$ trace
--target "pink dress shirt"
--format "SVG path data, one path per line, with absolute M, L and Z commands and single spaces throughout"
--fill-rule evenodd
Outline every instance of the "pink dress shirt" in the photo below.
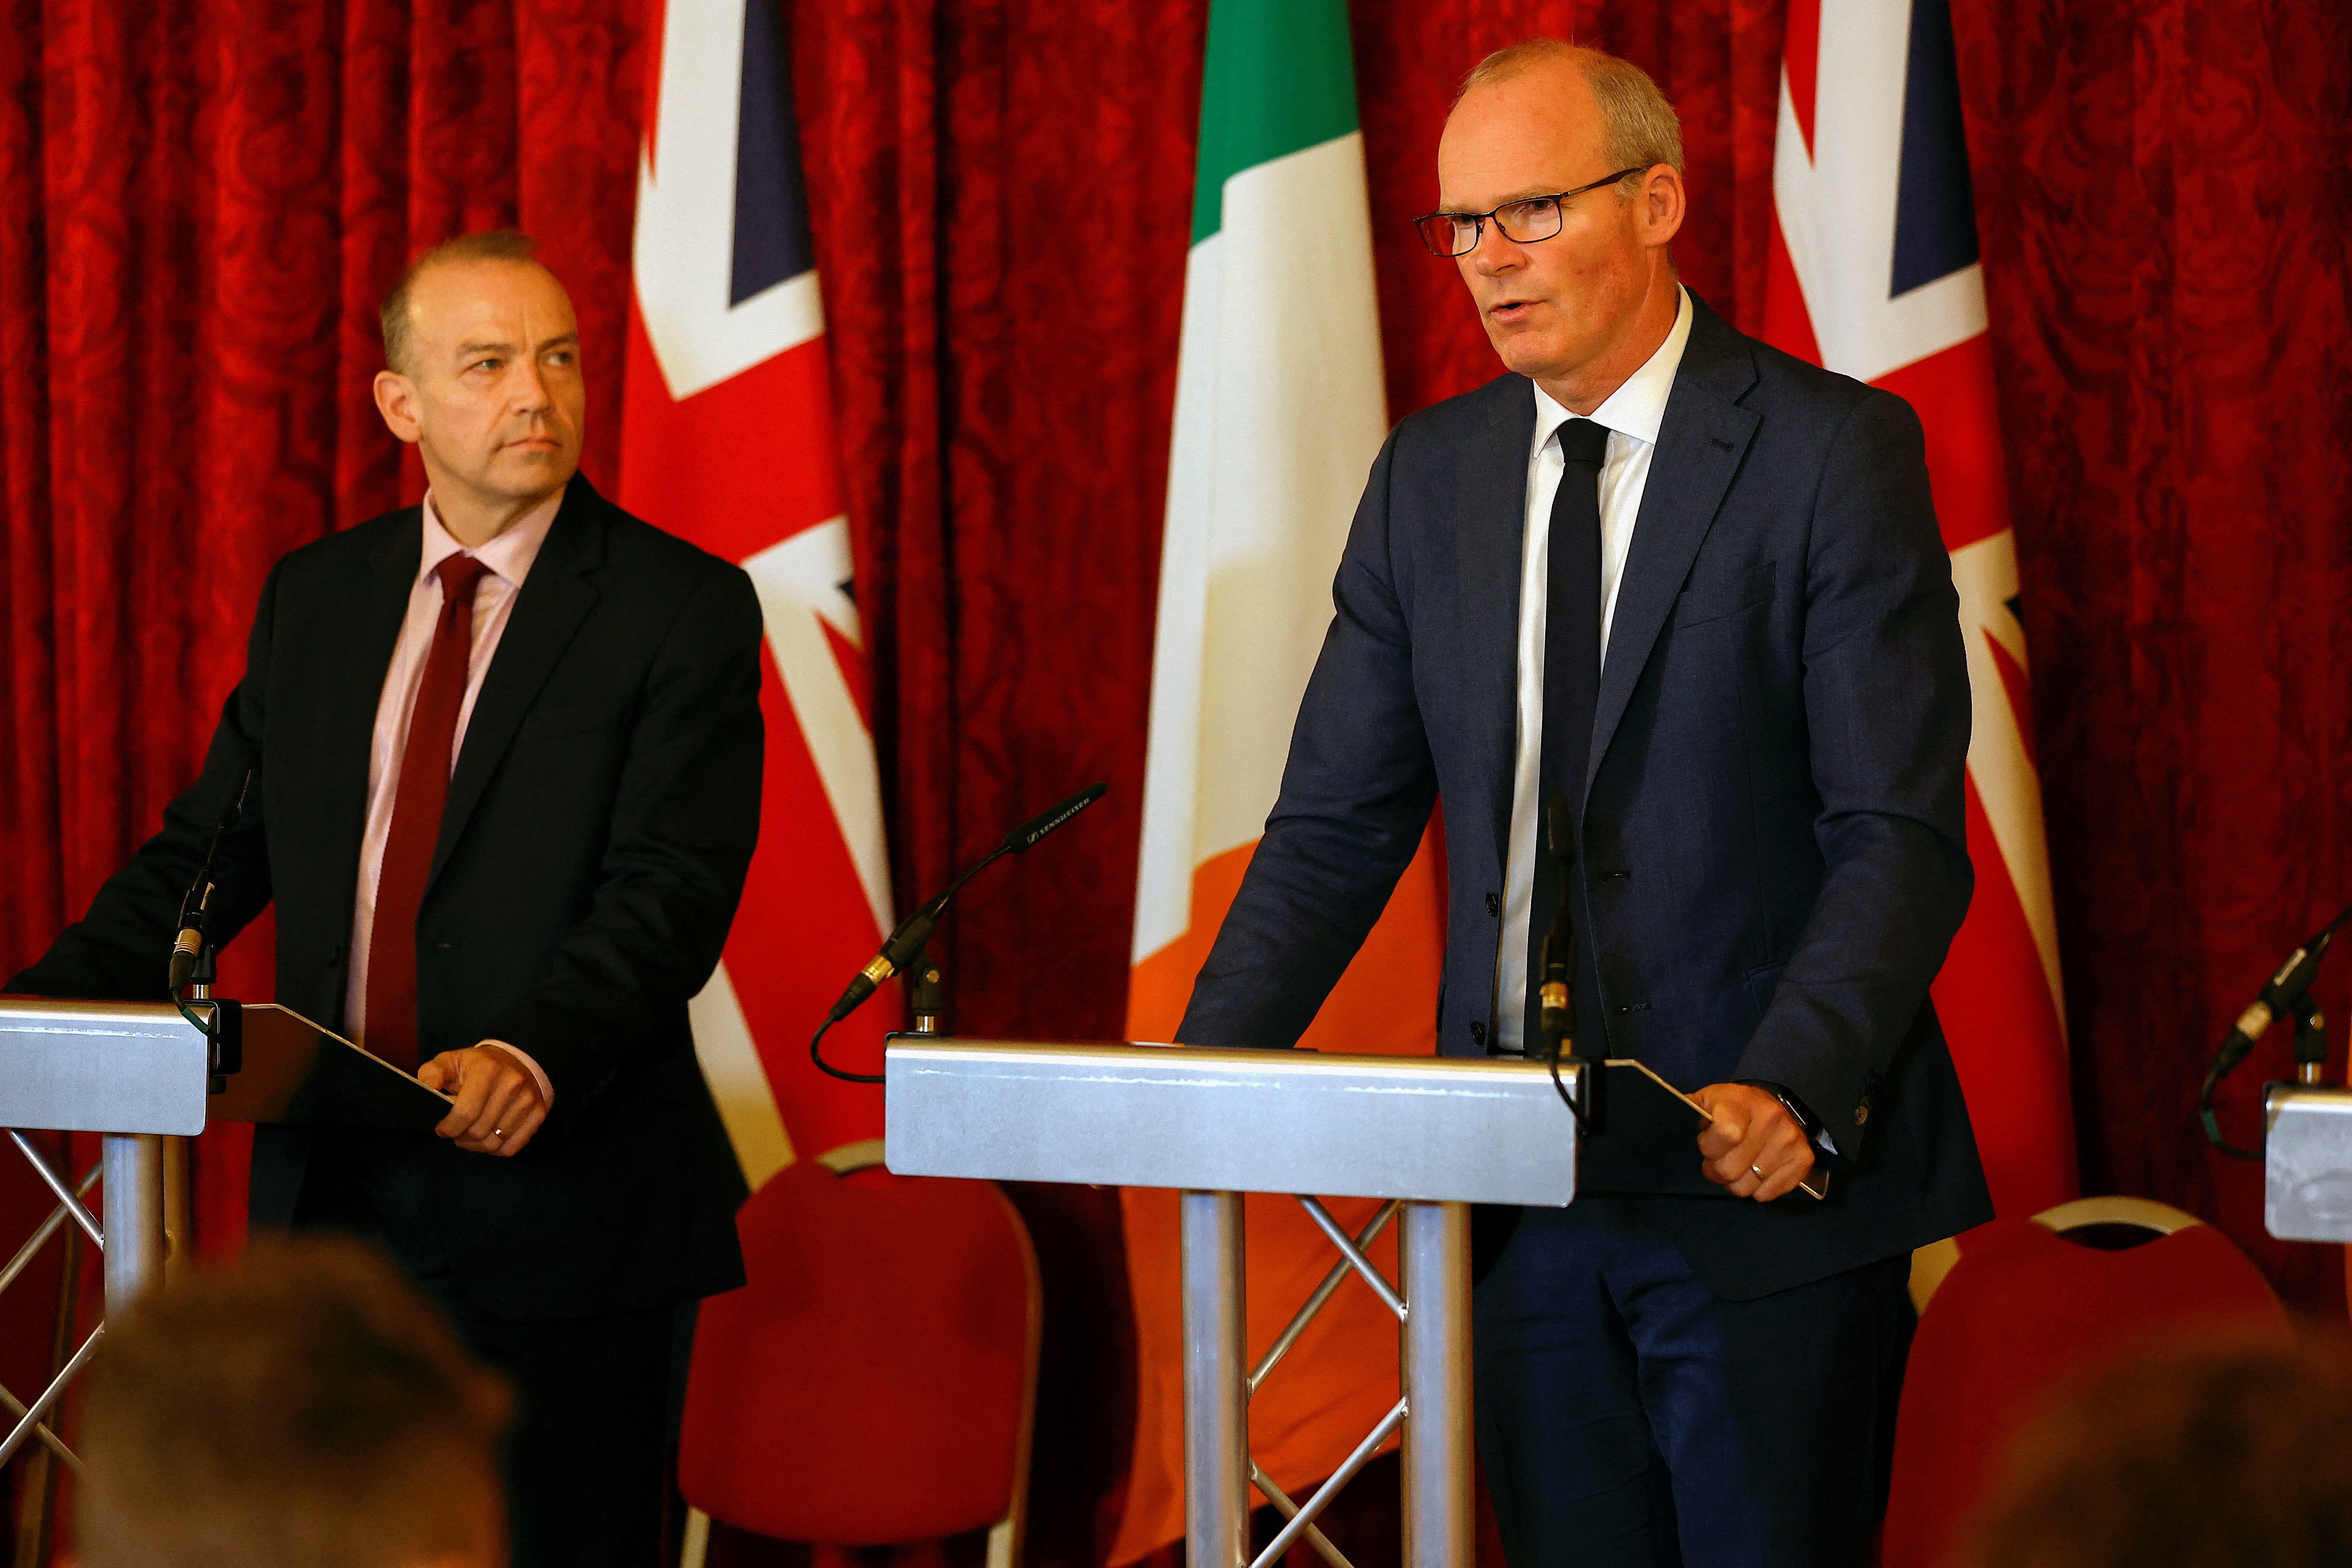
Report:
M 345 1013 L 350 1037 L 364 1046 L 366 983 L 376 895 L 409 723 L 443 598 L 436 568 L 451 554 L 467 553 L 488 568 L 475 592 L 467 680 L 451 747 L 453 773 L 473 709 L 517 596 L 563 500 L 560 490 L 478 549 L 467 551 L 445 530 L 429 492 L 423 504 L 423 550 L 402 627 L 380 695 L 368 769 L 365 820 L 353 908 Z M 484 1040 L 509 1053 L 531 1073 L 545 1104 L 551 1107 L 553 1088 L 532 1057 L 505 1041 Z

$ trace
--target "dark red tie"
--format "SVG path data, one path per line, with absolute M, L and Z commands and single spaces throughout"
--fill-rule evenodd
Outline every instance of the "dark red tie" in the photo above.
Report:
M 376 890 L 368 963 L 363 1043 L 373 1055 L 412 1071 L 419 1063 L 417 1031 L 417 920 L 438 837 L 451 770 L 453 739 L 467 683 L 475 594 L 487 567 L 478 560 L 461 554 L 447 556 L 436 569 L 444 599 L 411 715 Z

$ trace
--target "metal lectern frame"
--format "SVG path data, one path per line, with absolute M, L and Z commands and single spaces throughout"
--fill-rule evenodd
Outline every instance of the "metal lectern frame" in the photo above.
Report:
M 2268 1085 L 2264 1096 L 2265 1228 L 2274 1237 L 2288 1240 L 2352 1243 L 2352 1089 L 2336 1085 L 2284 1082 Z
M 205 1127 L 210 1061 L 210 1042 L 171 1005 L 0 999 L 0 1125 L 58 1199 L 57 1206 L 0 1273 L 0 1289 L 7 1289 L 69 1219 L 103 1255 L 107 1318 L 112 1318 L 162 1279 L 168 1251 L 164 1211 L 165 1136 L 193 1136 Z M 81 1464 L 43 1418 L 91 1356 L 106 1331 L 102 1320 L 30 1405 L 0 1388 L 0 1399 L 15 1420 L 0 1447 L 0 1465 L 36 1436 L 77 1473 Z M 19 1129 L 101 1133 L 101 1159 L 76 1182 L 57 1172 Z M 83 1201 L 94 1181 L 101 1183 L 102 1226 Z
M 1469 1568 L 1474 1550 L 1469 1308 L 1469 1203 L 1565 1205 L 1575 1194 L 1577 1129 L 1548 1069 L 1527 1060 L 1417 1058 L 1128 1045 L 1048 1045 L 894 1035 L 887 1049 L 886 1164 L 897 1173 L 1179 1188 L 1185 1362 L 1187 1560 L 1198 1568 L 1266 1568 L 1303 1537 L 1337 1568 L 1347 1563 L 1312 1521 L 1390 1436 L 1402 1428 L 1404 1560 L 1409 1568 Z M 1248 1457 L 1248 1398 L 1352 1269 L 1400 1320 L 1401 1399 L 1313 1496 L 1292 1500 Z M 1251 1191 L 1296 1194 L 1342 1257 L 1254 1368 L 1246 1362 L 1243 1194 Z M 1253 1562 L 1246 1552 L 1252 1485 L 1287 1517 L 1276 1537 Z M 1358 1235 L 1349 1236 L 1315 1194 L 1390 1199 Z M 1400 1281 L 1384 1278 L 1364 1250 L 1401 1214 Z M 1563 1064 L 1560 1078 L 1572 1096 L 1576 1068 Z

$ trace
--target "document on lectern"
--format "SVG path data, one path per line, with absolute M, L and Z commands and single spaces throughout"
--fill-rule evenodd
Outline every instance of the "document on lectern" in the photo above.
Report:
M 1696 1140 L 1713 1120 L 1704 1107 L 1636 1059 L 1613 1057 L 1603 1060 L 1599 1116 L 1580 1144 L 1578 1184 L 1580 1192 L 1727 1197 L 1731 1194 L 1704 1175 Z M 1827 1195 L 1828 1173 L 1817 1164 L 1796 1191 L 1818 1200 Z
M 256 1004 L 243 1007 L 240 1069 L 226 1076 L 225 1090 L 209 1098 L 207 1121 L 429 1131 L 446 1116 L 455 1100 L 429 1088 L 413 1076 L 296 1013 L 278 1005 Z

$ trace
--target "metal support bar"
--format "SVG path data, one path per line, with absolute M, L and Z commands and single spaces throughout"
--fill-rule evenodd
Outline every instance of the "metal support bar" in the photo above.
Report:
M 102 1139 L 103 1188 L 101 1194 L 110 1245 L 105 1245 L 106 1313 L 110 1320 L 128 1310 L 145 1292 L 163 1284 L 166 1253 L 163 1205 L 163 1151 L 159 1134 L 108 1133 Z
M 83 1342 L 71 1359 L 20 1418 L 6 1438 L 0 1441 L 0 1465 L 5 1465 L 22 1445 L 32 1430 L 61 1394 L 73 1377 L 78 1374 L 104 1335 L 105 1328 L 102 1321 Z
M 1300 1194 L 1297 1201 L 1392 1312 L 1402 1321 L 1407 1314 L 1407 1304 L 1319 1200 L 1312 1196 Z
M 1264 1568 L 1309 1535 L 1315 1517 L 1378 1450 L 1404 1428 L 1408 1558 L 1413 1568 L 1467 1568 L 1472 1547 L 1467 1204 L 1564 1206 L 1575 1197 L 1579 1126 L 1561 1112 L 1553 1077 L 1541 1062 L 1422 1058 L 1212 1047 L 940 1039 L 898 1035 L 888 1043 L 887 1162 L 899 1174 L 1161 1187 L 1180 1194 L 1184 1318 L 1188 1562 L 1195 1568 L 1243 1568 L 1254 1468 L 1247 1455 L 1247 1400 L 1353 1269 L 1400 1320 L 1402 1396 L 1380 1426 L 1290 1518 L 1251 1568 Z M 1397 1223 L 1385 1209 L 1352 1237 L 1314 1196 L 1299 1201 L 1343 1257 L 1253 1369 L 1246 1360 L 1242 1193 L 1345 1194 L 1405 1202 L 1401 1265 L 1393 1279 L 1371 1265 L 1366 1251 L 1383 1226 Z M 1581 1063 L 1561 1068 L 1561 1083 L 1580 1083 Z
M 1407 1203 L 1401 1232 L 1400 1262 L 1411 1310 L 1401 1331 L 1401 1369 L 1405 1404 L 1411 1412 L 1403 1440 L 1402 1478 L 1405 1568 L 1460 1568 L 1474 1559 L 1470 1245 L 1470 1212 L 1465 1203 Z
M 11 1286 L 67 1219 L 68 1211 L 61 1205 L 53 1210 L 5 1268 L 0 1268 L 0 1291 L 4 1291 Z M 93 1164 L 75 1186 L 76 1195 L 86 1195 L 98 1178 L 101 1166 Z
M 104 1236 L 96 1219 L 40 1154 L 26 1140 L 21 1131 L 12 1129 L 8 1132 L 10 1138 L 67 1210 L 102 1251 L 105 1245 Z
M 54 1431 L 45 1423 L 37 1421 L 31 1434 L 37 1438 L 79 1477 L 86 1473 L 81 1461 Z M 22 1418 L 28 1413 L 28 1407 L 4 1386 L 0 1386 L 0 1404 L 5 1404 L 12 1416 Z
M 1300 1507 L 1253 1460 L 1251 1466 L 1251 1479 L 1254 1485 L 1270 1500 L 1286 1519 L 1296 1516 Z M 1333 1568 L 1352 1568 L 1352 1563 L 1319 1529 L 1310 1523 L 1305 1530 L 1306 1541 Z
M 1408 1403 L 1401 1398 L 1384 1418 L 1286 1523 L 1265 1550 L 1251 1563 L 1249 1568 L 1267 1568 L 1280 1558 L 1371 1458 L 1405 1419 Z M 1447 1568 L 1456 1568 L 1469 1561 L 1465 1558 Z
M 164 1279 L 177 1281 L 193 1264 L 194 1250 L 193 1217 L 193 1141 L 185 1137 L 166 1135 L 163 1141 L 162 1207 L 165 1253 Z
M 1247 1556 L 1249 1503 L 1243 1196 L 1232 1191 L 1183 1191 L 1180 1196 L 1183 1337 L 1185 1348 L 1187 1562 L 1194 1568 L 1239 1568 Z
M 1344 1256 L 1331 1269 L 1250 1373 L 1247 1386 L 1253 1397 L 1259 1385 L 1291 1348 L 1351 1271 L 1353 1266 Z M 1359 1250 L 1367 1249 L 1399 1212 L 1400 1202 L 1392 1199 L 1382 1205 L 1355 1239 Z

